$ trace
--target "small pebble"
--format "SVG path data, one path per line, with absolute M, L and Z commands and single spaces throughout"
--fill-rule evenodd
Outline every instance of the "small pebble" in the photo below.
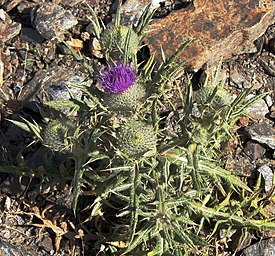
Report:
M 268 107 L 271 107 L 273 104 L 273 100 L 271 96 L 270 95 L 266 95 L 265 100 L 266 103 Z
M 273 186 L 273 181 L 274 173 L 270 167 L 266 165 L 264 165 L 260 167 L 257 171 L 262 174 L 263 178 L 265 182 L 265 192 L 267 192 L 271 190 Z
M 42 43 L 45 40 L 35 29 L 31 28 L 23 27 L 20 34 L 20 39 L 24 42 L 38 43 Z

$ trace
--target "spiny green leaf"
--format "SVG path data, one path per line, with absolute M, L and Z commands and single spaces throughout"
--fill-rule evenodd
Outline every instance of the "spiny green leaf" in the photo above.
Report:
M 184 229 L 182 229 L 180 225 L 176 222 L 171 222 L 172 226 L 173 229 L 180 240 L 185 243 L 191 248 L 197 250 L 197 248 L 188 233 L 186 233 Z
M 79 106 L 72 101 L 70 100 L 52 100 L 54 101 L 49 101 L 45 104 L 52 108 L 59 110 L 63 108 L 74 108 L 74 110 L 78 110 L 79 108 Z
M 138 217 L 139 217 L 138 213 L 139 203 L 139 198 L 137 194 L 137 188 L 138 186 L 140 181 L 139 176 L 139 168 L 137 160 L 135 163 L 134 169 L 131 176 L 132 181 L 131 194 L 131 205 L 130 205 L 132 213 L 131 220 L 131 235 L 130 242 L 131 244 L 134 238 L 134 234 L 135 234 L 138 221 Z
M 151 224 L 149 224 L 135 234 L 135 237 L 133 241 L 129 245 L 126 251 L 121 254 L 121 255 L 125 255 L 132 251 L 133 250 L 138 246 L 139 246 L 142 241 L 146 241 L 149 235 L 151 239 L 152 238 L 156 235 L 155 228 L 155 226 Z
M 30 122 L 24 118 L 21 118 L 25 121 L 23 122 L 14 120 L 6 119 L 8 120 L 19 127 L 28 132 L 30 132 L 32 131 L 39 140 L 42 141 L 41 132 L 41 128 L 33 119 L 33 123 Z
M 138 21 L 137 25 L 134 28 L 135 32 L 140 36 L 144 36 L 142 35 L 146 33 L 146 28 L 149 24 L 152 19 L 152 18 L 154 14 L 155 10 L 151 10 L 152 8 L 151 4 L 148 5 L 147 5 L 141 16 Z
M 22 129 L 28 132 L 31 132 L 32 131 L 28 124 L 24 122 L 14 120 L 8 119 L 7 120 L 9 121 Z
M 81 187 L 83 183 L 82 178 L 84 173 L 86 169 L 84 168 L 83 167 L 83 159 L 76 158 L 75 169 L 74 177 L 72 181 L 73 193 L 73 202 L 72 204 L 74 213 L 76 216 L 76 209 L 78 201 L 79 196 L 81 191 Z
M 86 3 L 88 7 L 90 12 L 91 12 L 92 16 L 92 18 L 91 22 L 92 22 L 95 35 L 98 40 L 100 39 L 100 35 L 102 31 L 102 29 L 100 25 L 99 21 L 95 12 L 93 8 L 87 3 Z

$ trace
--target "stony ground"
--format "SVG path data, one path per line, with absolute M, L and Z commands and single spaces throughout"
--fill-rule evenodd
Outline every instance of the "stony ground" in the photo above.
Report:
M 60 24 L 52 31 L 47 30 L 53 20 L 39 19 L 39 11 L 31 13 L 32 8 L 38 5 L 41 1 L 0 0 L 0 107 L 1 115 L 0 128 L 0 255 L 104 255 L 94 253 L 105 249 L 96 243 L 97 237 L 89 225 L 89 211 L 81 211 L 76 218 L 70 209 L 71 193 L 68 179 L 71 174 L 61 173 L 58 178 L 55 170 L 45 175 L 45 169 L 41 168 L 41 155 L 45 154 L 45 149 L 36 144 L 30 144 L 32 137 L 9 123 L 6 119 L 18 119 L 19 115 L 31 116 L 35 119 L 39 117 L 35 104 L 29 104 L 25 102 L 36 102 L 44 100 L 43 91 L 38 91 L 44 86 L 48 86 L 49 77 L 62 86 L 62 81 L 79 81 L 89 83 L 87 80 L 88 74 L 80 63 L 71 56 L 66 47 L 59 40 L 50 38 L 55 34 L 73 46 L 75 50 L 80 50 L 88 63 L 96 62 L 100 65 L 102 61 L 94 49 L 91 55 L 92 37 L 89 32 L 90 14 L 85 3 L 76 0 L 56 1 L 44 0 L 45 3 L 55 2 L 70 12 L 79 23 L 74 24 L 74 19 L 68 18 L 67 22 Z M 265 173 L 266 187 L 272 178 L 275 164 L 274 151 L 275 147 L 274 130 L 275 109 L 274 100 L 275 70 L 275 25 L 271 24 L 263 36 L 255 42 L 256 50 L 252 53 L 238 55 L 224 61 L 222 72 L 226 76 L 228 89 L 236 94 L 252 85 L 260 92 L 270 93 L 250 111 L 252 118 L 240 120 L 236 127 L 236 133 L 240 134 L 239 139 L 231 142 L 226 146 L 231 148 L 231 153 L 225 158 L 227 168 L 238 170 L 244 174 L 257 176 L 260 170 Z M 103 1 L 89 0 L 90 5 L 95 6 L 99 16 L 106 25 L 110 21 L 116 9 L 116 1 L 107 0 Z M 189 7 L 182 1 L 162 1 L 161 6 L 156 13 L 155 20 L 161 19 L 177 9 Z M 245 239 L 243 244 L 234 245 L 233 243 L 220 249 L 219 255 L 231 255 L 236 249 L 240 255 L 243 249 L 253 243 L 259 241 L 257 234 L 251 234 L 251 237 Z M 194 74 L 194 80 L 199 86 L 204 77 L 204 71 L 200 70 Z M 271 201 L 266 210 L 267 215 L 275 217 L 275 202 Z M 83 195 L 80 200 L 80 209 L 84 208 L 90 198 Z M 24 159 L 26 165 L 37 174 L 27 172 L 20 164 Z M 266 238 L 275 236 L 274 232 L 266 234 Z M 58 162 L 58 154 L 50 157 Z M 36 89 L 35 85 L 41 86 Z M 53 95 L 58 93 L 54 90 Z M 41 179 L 37 178 L 40 174 Z

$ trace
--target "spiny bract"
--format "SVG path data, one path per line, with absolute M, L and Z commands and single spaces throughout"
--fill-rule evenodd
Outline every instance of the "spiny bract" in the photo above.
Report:
M 74 124 L 70 121 L 66 120 L 50 120 L 46 127 L 43 129 L 41 134 L 42 140 L 43 145 L 49 148 L 54 151 L 61 151 L 66 149 L 66 138 L 73 135 L 74 128 Z
M 156 147 L 157 139 L 156 133 L 152 125 L 148 124 L 143 121 L 138 121 L 132 120 L 122 125 L 117 134 L 117 140 L 118 146 L 122 153 L 128 157 L 137 158 L 143 156 L 147 152 L 152 152 L 156 151 Z
M 100 40 L 100 44 L 104 52 L 108 53 L 111 59 L 114 61 L 123 59 L 123 58 L 125 54 L 124 50 L 128 39 L 127 38 L 129 35 L 129 47 L 128 51 L 133 54 L 136 54 L 139 49 L 139 46 L 140 42 L 139 37 L 131 27 L 123 26 L 113 26 L 103 31 Z
M 138 109 L 143 103 L 146 97 L 146 89 L 144 85 L 136 84 L 135 84 L 122 93 L 118 94 L 110 93 L 112 94 L 106 94 L 104 98 L 104 101 L 111 111 L 134 111 Z

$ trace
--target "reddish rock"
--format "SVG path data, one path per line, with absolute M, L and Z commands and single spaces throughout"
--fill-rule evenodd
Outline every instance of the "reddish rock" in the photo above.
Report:
M 252 161 L 254 161 L 263 157 L 266 151 L 266 149 L 260 144 L 256 142 L 252 141 L 248 141 L 244 149 L 244 151 L 249 157 Z
M 255 48 L 253 45 L 253 41 L 258 38 L 264 33 L 268 26 L 274 22 L 275 14 L 274 4 L 272 0 L 260 1 L 262 0 L 241 0 L 237 1 L 233 0 L 222 1 L 218 0 L 194 0 L 194 6 L 188 9 L 182 9 L 174 12 L 162 19 L 157 19 L 152 22 L 150 26 L 151 31 L 148 35 L 145 40 L 152 52 L 155 52 L 157 58 L 161 58 L 161 53 L 160 48 L 162 47 L 167 57 L 171 56 L 187 38 L 195 38 L 194 42 L 188 47 L 180 57 L 192 70 L 198 70 L 205 64 L 211 66 L 218 62 L 221 58 L 224 60 L 229 58 L 233 55 L 245 52 L 252 52 Z
M 20 33 L 21 28 L 21 24 L 17 22 L 13 22 L 7 13 L 2 9 L 0 9 L 0 45 L 1 47 L 3 43 L 11 39 Z

